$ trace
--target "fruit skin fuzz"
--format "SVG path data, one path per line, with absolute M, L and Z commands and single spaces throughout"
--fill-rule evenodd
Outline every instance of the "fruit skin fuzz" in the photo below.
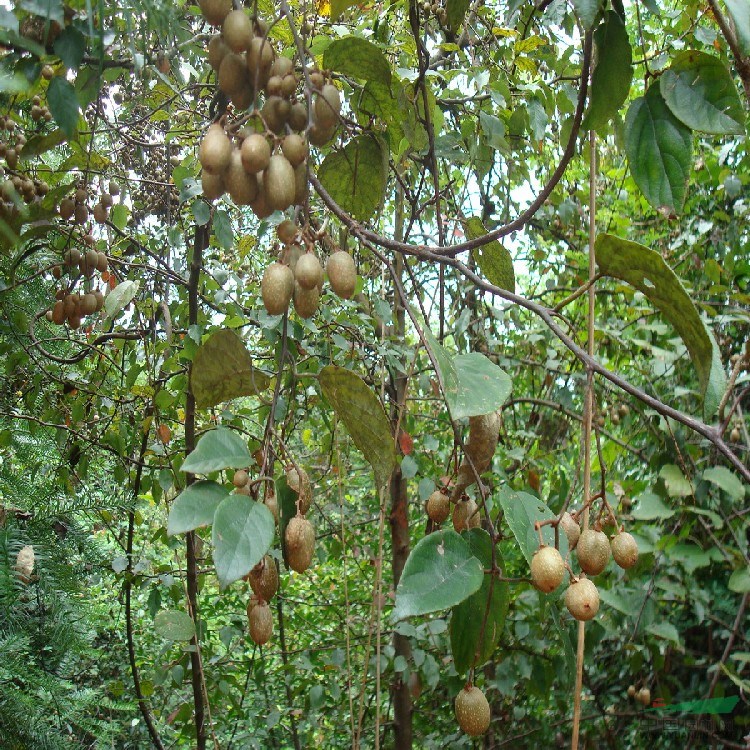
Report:
M 460 691 L 455 700 L 455 715 L 460 728 L 467 734 L 474 737 L 483 735 L 489 727 L 491 716 L 490 706 L 483 692 L 475 686 L 467 686 Z

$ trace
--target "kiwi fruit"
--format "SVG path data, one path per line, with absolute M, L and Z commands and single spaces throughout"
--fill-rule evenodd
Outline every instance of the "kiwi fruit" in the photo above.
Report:
M 442 524 L 448 517 L 450 513 L 450 506 L 449 497 L 439 490 L 435 490 L 429 497 L 426 504 L 426 511 L 429 518 L 436 524 Z
M 270 71 L 273 63 L 275 55 L 272 46 L 266 38 L 259 36 L 255 36 L 252 40 L 247 50 L 246 57 L 246 64 L 254 87 L 259 88 L 264 87 L 270 75 Z
M 72 199 L 68 198 L 63 198 L 60 203 L 58 210 L 61 218 L 67 221 L 73 217 L 75 210 L 75 203 Z
M 247 471 L 243 469 L 235 470 L 232 480 L 233 485 L 237 488 L 241 488 L 246 486 L 249 480 L 249 475 Z
M 101 273 L 105 273 L 108 269 L 108 260 L 106 254 L 103 252 L 97 252 L 96 269 Z
M 304 162 L 308 155 L 308 147 L 303 137 L 298 134 L 294 133 L 286 136 L 282 139 L 281 148 L 283 154 L 293 167 L 297 167 Z
M 293 96 L 296 91 L 298 84 L 298 78 L 292 73 L 287 75 L 282 79 L 281 88 L 281 95 L 286 98 Z
M 284 210 L 294 203 L 295 189 L 295 180 L 294 169 L 287 159 L 281 154 L 274 154 L 270 159 L 269 164 L 264 173 L 264 188 L 268 206 L 274 210 Z
M 267 128 L 277 134 L 282 133 L 286 125 L 291 108 L 289 101 L 278 96 L 269 96 L 261 109 L 261 116 Z
M 97 203 L 93 209 L 93 217 L 96 222 L 100 224 L 104 224 L 107 220 L 108 214 L 106 207 L 101 203 Z
M 636 690 L 635 686 L 631 684 L 631 685 L 628 686 L 627 691 L 627 695 L 630 699 L 634 698 L 636 694 Z
M 611 543 L 610 543 L 612 554 L 618 566 L 624 569 L 628 569 L 632 567 L 637 563 L 639 555 L 637 543 L 632 535 L 627 532 L 621 532 L 611 538 Z
M 208 201 L 212 201 L 221 197 L 226 191 L 224 180 L 222 174 L 212 174 L 204 170 L 201 176 L 201 180 L 203 195 Z
M 232 10 L 232 0 L 198 0 L 198 4 L 204 17 L 209 24 L 217 27 L 222 25 L 225 18 Z
M 271 156 L 271 149 L 269 143 L 263 135 L 255 133 L 246 137 L 242 143 L 240 151 L 241 155 L 242 165 L 246 172 L 253 174 L 263 171 L 268 167 Z
M 261 283 L 261 293 L 264 305 L 269 315 L 281 315 L 286 311 L 294 291 L 294 275 L 288 266 L 275 262 L 266 267 Z
M 75 223 L 79 225 L 83 225 L 88 221 L 89 215 L 88 208 L 82 203 L 75 206 L 73 218 Z
M 308 124 L 308 115 L 306 105 L 302 102 L 296 102 L 291 105 L 288 118 L 288 124 L 292 130 L 300 132 L 306 129 Z
M 531 566 L 531 576 L 534 587 L 545 593 L 550 593 L 558 587 L 563 579 L 565 571 L 564 562 L 559 552 L 555 547 L 547 546 L 541 546 L 532 557 Z
M 81 313 L 85 315 L 89 315 L 96 312 L 97 301 L 95 296 L 91 293 L 86 293 L 81 299 L 80 303 L 80 307 Z
M 116 196 L 120 195 L 121 189 L 119 184 L 114 180 L 110 180 L 108 186 L 108 191 L 112 196 Z
M 64 305 L 63 301 L 59 300 L 54 303 L 52 310 L 52 322 L 58 325 L 62 325 L 64 322 L 66 317 L 64 309 Z
M 569 512 L 565 511 L 560 519 L 560 524 L 567 538 L 569 550 L 572 550 L 576 548 L 580 537 L 581 530 L 578 524 L 573 518 Z
M 285 219 L 277 225 L 276 230 L 277 235 L 280 241 L 286 245 L 293 243 L 298 231 L 297 225 L 291 219 Z
M 278 590 L 279 582 L 278 573 L 275 562 L 271 556 L 267 554 L 248 574 L 247 579 L 253 591 L 261 601 L 269 602 Z
M 282 79 L 288 75 L 292 74 L 294 70 L 294 63 L 290 58 L 283 56 L 279 56 L 274 61 L 269 71 L 271 76 L 276 76 Z
M 112 207 L 114 203 L 113 197 L 107 193 L 102 193 L 100 200 L 101 205 L 108 209 Z
M 229 164 L 232 153 L 232 145 L 221 124 L 215 122 L 209 128 L 200 145 L 199 159 L 204 170 L 212 174 L 218 174 L 224 171 Z
M 263 645 L 270 640 L 273 630 L 273 620 L 270 608 L 266 602 L 259 601 L 258 604 L 250 609 L 248 615 L 250 637 L 256 645 Z
M 97 304 L 95 312 L 99 312 L 103 307 L 105 302 L 105 298 L 101 291 L 95 290 L 92 292 L 96 299 Z
M 220 34 L 214 34 L 209 41 L 207 49 L 209 64 L 214 71 L 218 72 L 222 61 L 229 51 L 229 48 Z
M 223 22 L 222 27 L 222 35 L 225 43 L 229 49 L 236 53 L 241 53 L 247 51 L 253 38 L 253 25 L 248 15 L 242 10 L 233 10 L 228 13 Z
M 296 270 L 296 266 L 299 260 L 305 253 L 301 245 L 294 243 L 287 248 L 286 261 L 293 272 Z
M 294 274 L 296 282 L 305 290 L 311 290 L 320 286 L 323 276 L 323 269 L 317 257 L 314 252 L 306 252 L 298 260 L 294 269 Z
M 571 583 L 565 593 L 565 605 L 572 616 L 579 621 L 586 621 L 591 619 L 597 614 L 600 601 L 598 591 L 594 583 L 588 578 L 581 577 Z
M 635 699 L 644 706 L 648 706 L 651 702 L 651 694 L 649 688 L 644 687 L 637 691 L 635 695 Z
M 301 205 L 305 203 L 308 195 L 308 184 L 307 163 L 304 162 L 294 169 L 295 179 L 295 188 L 294 205 Z
M 264 503 L 269 510 L 272 514 L 276 523 L 278 524 L 279 518 L 279 514 L 278 501 L 276 496 L 274 492 L 269 492 L 265 498 Z
M 314 146 L 321 147 L 327 144 L 333 137 L 335 133 L 336 127 L 335 125 L 329 127 L 323 126 L 314 120 L 307 134 L 309 142 Z
M 263 177 L 262 173 L 257 174 L 258 186 L 258 197 L 251 203 L 251 207 L 256 216 L 260 219 L 268 218 L 275 210 L 268 205 L 267 197 L 263 185 Z
M 581 569 L 589 575 L 597 575 L 605 569 L 609 561 L 611 552 L 609 542 L 606 536 L 603 532 L 592 529 L 587 529 L 581 533 L 576 549 L 577 556 Z
M 310 318 L 314 315 L 318 308 L 320 297 L 320 291 L 318 287 L 314 287 L 311 289 L 306 289 L 296 282 L 293 297 L 295 311 L 301 318 L 306 319 Z
M 490 706 L 483 692 L 475 686 L 466 686 L 459 693 L 455 701 L 455 715 L 461 729 L 467 734 L 475 737 L 484 734 L 489 727 L 491 717 Z
M 244 169 L 241 156 L 241 152 L 239 148 L 235 148 L 232 152 L 228 167 L 223 175 L 224 184 L 231 198 L 236 205 L 250 205 L 256 199 L 258 192 L 258 182 L 255 174 L 248 174 Z
M 353 258 L 346 251 L 340 250 L 331 254 L 327 262 L 326 271 L 332 290 L 340 297 L 344 299 L 349 299 L 353 294 L 356 288 L 357 278 L 356 270 Z
M 474 500 L 470 498 L 457 502 L 453 510 L 452 519 L 454 530 L 459 533 L 464 530 L 480 527 L 480 516 L 477 510 L 478 506 Z
M 338 122 L 341 108 L 341 100 L 339 91 L 333 84 L 325 84 L 321 89 L 315 100 L 314 105 L 315 121 L 323 128 L 331 128 L 336 126 Z
M 217 81 L 220 90 L 228 96 L 233 97 L 238 94 L 244 89 L 252 89 L 252 83 L 249 78 L 244 59 L 242 56 L 228 50 L 222 60 L 218 70 Z
M 286 471 L 286 478 L 288 487 L 294 491 L 298 496 L 297 505 L 299 514 L 306 514 L 311 506 L 312 498 L 312 484 L 306 471 L 301 467 L 290 466 Z
M 285 537 L 286 550 L 289 567 L 298 573 L 302 573 L 308 569 L 312 560 L 315 544 L 315 533 L 311 522 L 303 516 L 297 515 L 290 520 L 286 528 Z
M 265 91 L 268 96 L 282 96 L 282 86 L 283 80 L 280 76 L 271 75 L 268 80 L 266 84 Z

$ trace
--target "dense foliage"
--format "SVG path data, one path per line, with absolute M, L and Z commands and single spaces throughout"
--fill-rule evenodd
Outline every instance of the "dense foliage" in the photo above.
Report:
M 0 352 L 0 746 L 40 748 L 568 747 L 646 747 L 748 746 L 750 513 L 747 501 L 750 271 L 748 109 L 750 101 L 750 15 L 743 1 L 579 0 L 354 4 L 344 0 L 235 3 L 231 30 L 225 22 L 232 3 L 23 1 L 0 11 Z M 565 592 L 580 585 L 581 555 L 561 520 L 567 510 L 577 525 L 633 534 L 638 559 L 591 574 L 601 606 L 583 628 Z M 543 574 L 551 593 L 542 593 L 532 562 L 541 542 L 560 549 Z M 465 719 L 469 685 L 480 687 L 492 713 L 486 734 L 481 705 Z

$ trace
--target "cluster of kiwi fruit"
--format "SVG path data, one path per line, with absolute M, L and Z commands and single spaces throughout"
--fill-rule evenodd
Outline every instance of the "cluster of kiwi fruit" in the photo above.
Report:
M 627 693 L 628 697 L 635 700 L 643 706 L 649 706 L 651 702 L 651 692 L 649 688 L 645 686 L 638 689 L 632 684 L 628 686 Z
M 298 76 L 293 58 L 277 54 L 268 36 L 269 25 L 257 16 L 251 16 L 243 9 L 232 9 L 231 0 L 204 0 L 200 4 L 204 16 L 209 23 L 222 29 L 210 39 L 208 46 L 209 63 L 216 73 L 219 90 L 232 103 L 236 117 L 230 125 L 225 116 L 210 125 L 201 143 L 199 157 L 202 167 L 202 185 L 205 198 L 213 201 L 227 192 L 236 205 L 248 205 L 260 219 L 304 202 L 307 194 L 307 161 L 309 145 L 322 146 L 333 138 L 340 120 L 341 100 L 339 91 L 320 70 L 306 70 L 304 76 Z M 304 96 L 298 96 L 298 88 L 303 80 L 309 80 L 313 92 L 312 109 L 309 113 Z M 258 106 L 261 93 L 263 97 L 263 106 Z M 240 109 L 249 111 L 239 116 Z
M 610 423 L 614 425 L 619 425 L 622 419 L 623 419 L 630 413 L 630 409 L 628 405 L 624 403 L 613 404 L 607 409 L 599 413 L 596 418 L 596 422 L 599 427 L 604 427 L 607 422 L 607 418 L 609 418 Z
M 300 228 L 291 220 L 285 219 L 277 227 L 277 235 L 282 245 L 279 260 L 272 263 L 266 268 L 261 283 L 261 294 L 264 306 L 269 315 L 280 315 L 286 312 L 292 300 L 296 313 L 303 318 L 311 318 L 318 307 L 324 279 L 323 267 L 315 251 L 315 238 L 309 227 Z M 357 282 L 357 273 L 353 257 L 345 250 L 337 250 L 328 257 L 325 270 L 332 290 L 343 299 L 349 299 L 354 293 Z
M 571 582 L 565 594 L 565 603 L 568 610 L 575 619 L 585 621 L 592 619 L 598 612 L 600 599 L 596 585 L 586 576 L 594 576 L 603 572 L 612 556 L 622 569 L 632 568 L 638 561 L 638 548 L 634 537 L 621 529 L 609 539 L 599 526 L 582 531 L 577 521 L 566 511 L 561 517 L 559 523 L 567 537 L 569 548 L 575 551 L 582 574 L 578 576 L 571 575 Z M 531 560 L 531 576 L 534 587 L 545 593 L 551 593 L 562 583 L 566 570 L 570 571 L 556 547 L 541 545 Z
M 286 472 L 287 485 L 297 496 L 296 504 L 297 512 L 295 516 L 290 519 L 286 527 L 284 540 L 287 560 L 290 568 L 299 573 L 303 573 L 310 567 L 315 546 L 315 531 L 313 525 L 306 516 L 312 504 L 312 484 L 306 471 L 298 465 L 294 464 L 287 467 Z
M 91 214 L 97 223 L 104 224 L 109 216 L 109 211 L 114 203 L 114 196 L 120 195 L 120 185 L 112 179 L 108 185 L 108 189 L 102 193 L 90 213 L 87 203 L 90 196 L 85 185 L 80 185 L 75 191 L 73 197 L 66 197 L 61 200 L 58 209 L 60 217 L 67 222 L 72 220 L 75 224 L 82 225 L 88 223 Z
M 422 11 L 425 18 L 432 16 L 436 18 L 442 26 L 446 26 L 448 23 L 448 16 L 446 7 L 440 2 L 432 2 L 425 1 L 422 5 Z

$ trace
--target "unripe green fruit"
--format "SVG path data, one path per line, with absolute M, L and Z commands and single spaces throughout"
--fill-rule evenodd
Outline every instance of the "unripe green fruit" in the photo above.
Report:
M 221 124 L 213 123 L 209 128 L 201 143 L 200 148 L 199 159 L 204 170 L 212 174 L 218 174 L 224 171 L 228 165 L 232 154 L 232 145 Z
M 450 502 L 448 496 L 438 490 L 429 495 L 426 505 L 426 511 L 429 518 L 436 524 L 441 524 L 447 519 L 450 512 Z
M 597 575 L 605 569 L 610 558 L 610 547 L 609 542 L 604 532 L 588 529 L 581 533 L 576 550 L 579 563 L 582 570 L 589 575 Z
M 304 290 L 311 290 L 319 286 L 323 277 L 323 269 L 316 255 L 312 252 L 306 252 L 298 260 L 295 267 L 294 272 L 295 279 Z
M 356 270 L 353 258 L 346 251 L 340 250 L 331 255 L 328 260 L 326 267 L 326 271 L 332 290 L 340 297 L 344 299 L 349 299 L 353 294 L 356 288 L 357 278 Z
M 565 595 L 565 603 L 568 610 L 573 617 L 580 621 L 586 621 L 592 619 L 598 612 L 600 600 L 597 588 L 591 580 L 586 578 L 580 578 L 569 585 Z
M 617 565 L 624 569 L 628 569 L 632 567 L 637 563 L 639 554 L 637 544 L 633 536 L 626 532 L 621 532 L 611 539 L 611 551 Z
M 272 263 L 265 270 L 261 283 L 261 292 L 264 305 L 269 315 L 280 315 L 286 311 L 294 291 L 294 275 L 289 267 L 278 263 Z
M 558 550 L 554 547 L 548 546 L 544 546 L 537 550 L 532 559 L 531 566 L 531 574 L 533 585 L 540 591 L 546 593 L 550 593 L 556 589 L 562 581 L 565 571 L 565 567 L 564 562 Z
M 579 540 L 581 531 L 579 525 L 574 520 L 570 514 L 566 511 L 562 516 L 560 520 L 560 524 L 567 538 L 569 550 L 572 550 L 576 548 Z
M 271 156 L 271 151 L 269 143 L 263 135 L 255 133 L 246 137 L 242 143 L 241 150 L 242 165 L 246 172 L 253 174 L 264 170 L 268 167 Z
M 457 502 L 453 510 L 452 519 L 454 530 L 459 533 L 464 530 L 480 527 L 480 517 L 477 511 L 477 504 L 473 499 L 469 499 Z
M 483 692 L 475 686 L 471 686 L 460 691 L 455 701 L 455 712 L 458 723 L 461 729 L 471 736 L 479 736 L 485 733 L 489 727 L 491 715 L 489 704 Z
M 285 533 L 286 550 L 289 567 L 297 572 L 301 573 L 308 569 L 310 565 L 315 545 L 315 533 L 311 522 L 302 516 L 295 516 L 290 520 Z
M 250 635 L 253 641 L 257 645 L 263 645 L 270 640 L 273 630 L 273 620 L 271 610 L 267 603 L 260 602 L 255 606 L 248 613 Z
M 227 46 L 236 53 L 244 52 L 248 49 L 253 38 L 253 30 L 252 23 L 248 15 L 242 10 L 233 10 L 228 13 L 223 22 L 222 29 L 222 35 Z
M 295 191 L 295 177 L 293 167 L 283 155 L 277 154 L 272 156 L 263 176 L 266 199 L 268 206 L 274 210 L 284 210 L 294 203 Z
M 278 589 L 279 581 L 277 568 L 273 558 L 269 555 L 265 555 L 263 559 L 253 568 L 247 576 L 247 579 L 253 591 L 259 599 L 267 603 L 273 598 Z

